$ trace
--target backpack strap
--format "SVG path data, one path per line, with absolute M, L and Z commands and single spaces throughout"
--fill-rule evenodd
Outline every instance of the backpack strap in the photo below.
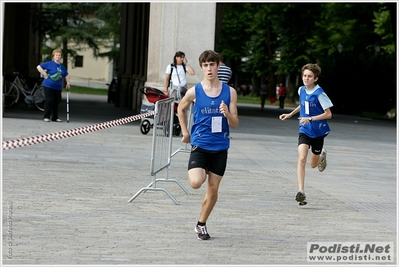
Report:
M 176 65 L 173 63 L 169 64 L 171 65 L 171 69 L 169 81 L 168 87 L 170 87 L 172 75 L 174 69 L 175 67 L 177 71 Z M 183 63 L 182 65 L 185 73 L 187 72 L 186 67 L 187 66 Z M 180 79 L 179 80 L 180 82 Z
M 174 63 L 169 64 L 171 65 L 171 68 L 169 82 L 168 87 L 170 87 L 172 76 L 173 71 L 175 67 Z
M 187 73 L 186 66 L 183 62 L 182 64 L 183 68 L 185 73 Z

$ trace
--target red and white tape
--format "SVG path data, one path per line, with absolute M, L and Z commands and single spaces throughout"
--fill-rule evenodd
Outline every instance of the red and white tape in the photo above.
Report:
M 149 111 L 149 112 L 119 119 L 101 123 L 87 126 L 48 134 L 39 135 L 31 137 L 25 138 L 6 141 L 2 141 L 2 149 L 5 150 L 26 146 L 52 141 L 58 140 L 75 136 L 106 129 L 112 127 L 124 124 L 144 118 L 155 114 L 155 111 Z

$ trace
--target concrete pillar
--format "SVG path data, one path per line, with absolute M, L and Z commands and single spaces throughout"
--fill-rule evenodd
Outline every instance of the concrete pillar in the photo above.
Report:
M 215 44 L 216 7 L 216 3 L 206 2 L 199 3 L 169 2 L 152 2 L 150 8 L 150 14 L 149 37 L 147 79 L 146 86 L 154 87 L 162 90 L 167 65 L 173 62 L 173 57 L 177 51 L 183 51 L 190 65 L 195 71 L 195 76 L 187 75 L 188 86 L 190 87 L 203 79 L 198 60 L 200 54 L 205 50 L 215 50 Z

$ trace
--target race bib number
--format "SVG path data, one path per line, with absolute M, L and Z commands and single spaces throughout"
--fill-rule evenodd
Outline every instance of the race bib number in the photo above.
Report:
M 218 117 L 212 117 L 212 133 L 217 133 L 222 132 L 222 117 L 220 116 L 216 116 Z
M 307 101 L 305 101 L 305 114 L 309 115 L 309 102 Z

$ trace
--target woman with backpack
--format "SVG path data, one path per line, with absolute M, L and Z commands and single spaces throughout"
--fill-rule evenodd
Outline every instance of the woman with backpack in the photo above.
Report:
M 184 53 L 185 52 L 177 51 L 173 59 L 173 63 L 169 64 L 166 69 L 165 73 L 164 86 L 164 93 L 171 96 L 175 98 L 175 100 L 180 100 L 184 95 L 187 90 L 187 86 L 186 73 L 192 75 L 196 74 L 192 67 L 188 63 L 188 61 Z

